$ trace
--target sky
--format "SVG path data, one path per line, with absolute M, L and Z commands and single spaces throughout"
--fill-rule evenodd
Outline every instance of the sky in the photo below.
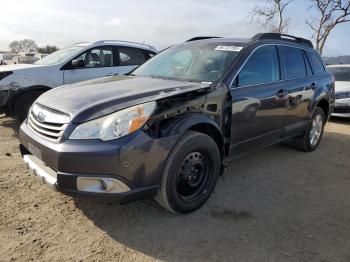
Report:
M 251 11 L 254 6 L 264 4 L 265 0 L 178 0 L 174 1 L 164 0 L 105 0 L 101 1 L 83 0 L 0 0 L 0 50 L 7 50 L 10 42 L 14 40 L 20 40 L 26 38 L 33 39 L 40 47 L 47 44 L 62 47 L 78 42 L 115 39 L 142 42 L 152 45 L 159 49 L 184 41 L 194 36 L 201 36 L 205 35 L 231 37 L 251 37 L 256 33 L 266 31 L 263 27 L 251 20 Z M 312 33 L 305 23 L 306 18 L 318 15 L 310 7 L 313 3 L 309 0 L 295 0 L 288 7 L 288 11 L 286 15 L 290 17 L 291 24 L 287 33 L 311 39 Z M 332 32 L 324 50 L 324 56 L 350 55 L 350 23 L 339 26 Z

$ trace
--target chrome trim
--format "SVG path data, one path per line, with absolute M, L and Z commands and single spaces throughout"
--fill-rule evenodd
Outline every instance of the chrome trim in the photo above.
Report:
M 59 142 L 63 135 L 65 130 L 69 124 L 70 118 L 69 116 L 65 114 L 45 107 L 38 104 L 34 104 L 30 111 L 28 115 L 27 122 L 28 127 L 34 132 L 40 136 L 48 140 L 55 142 Z M 41 113 L 43 115 L 41 120 L 39 117 Z
M 32 155 L 24 155 L 23 158 L 24 162 L 26 163 L 28 168 L 31 172 L 33 174 L 38 178 L 41 183 L 45 184 L 49 187 L 55 191 L 58 191 L 57 184 L 57 175 L 55 171 L 47 166 L 39 159 Z
M 306 48 L 294 46 L 292 45 L 277 43 L 273 43 L 275 44 L 266 44 L 260 45 L 253 50 L 249 55 L 242 65 L 241 65 L 239 69 L 232 79 L 229 86 L 230 89 L 239 89 L 248 87 L 252 86 L 268 84 L 281 82 L 286 81 L 295 80 L 307 77 L 313 77 L 323 75 L 321 74 L 313 75 L 287 79 L 282 79 L 270 82 L 261 83 L 257 84 L 244 86 L 240 87 L 232 87 L 233 83 L 237 76 L 250 58 L 259 48 L 266 46 L 284 46 L 301 49 L 308 52 L 316 52 L 315 50 L 311 50 Z M 326 65 L 325 65 L 323 60 L 321 58 L 321 60 L 326 72 Z
M 46 107 L 44 107 L 38 104 L 34 104 L 31 111 L 36 118 L 37 118 L 39 113 L 42 112 L 44 112 L 46 116 L 45 121 L 46 123 L 63 124 L 68 124 L 70 120 L 70 116 L 69 116 L 65 114 L 51 109 Z

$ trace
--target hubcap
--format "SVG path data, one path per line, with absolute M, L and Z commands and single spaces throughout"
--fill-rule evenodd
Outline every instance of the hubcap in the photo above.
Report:
M 194 197 L 200 193 L 204 188 L 208 178 L 209 170 L 208 165 L 210 164 L 206 160 L 203 154 L 199 152 L 191 152 L 184 158 L 181 164 L 177 174 L 177 183 L 176 188 L 178 193 L 180 197 L 186 199 Z
M 318 142 L 321 136 L 322 132 L 323 125 L 323 121 L 321 115 L 316 115 L 316 116 L 313 121 L 312 124 L 310 132 L 310 144 L 313 146 L 315 146 Z

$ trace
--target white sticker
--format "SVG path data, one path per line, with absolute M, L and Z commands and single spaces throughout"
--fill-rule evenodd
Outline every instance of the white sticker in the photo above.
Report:
M 218 46 L 214 49 L 218 51 L 225 51 L 238 52 L 242 50 L 243 48 L 244 47 L 236 46 Z

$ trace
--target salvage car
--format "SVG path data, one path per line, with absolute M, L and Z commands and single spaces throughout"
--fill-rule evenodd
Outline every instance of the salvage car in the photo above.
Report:
M 350 65 L 348 64 L 344 64 L 340 65 L 331 65 L 327 66 L 328 70 L 335 75 L 335 96 L 336 98 L 334 112 L 333 110 L 332 116 L 342 117 L 346 117 L 349 118 L 350 116 Z
M 41 181 L 52 188 L 70 196 L 109 202 L 125 203 L 145 197 L 152 197 L 162 206 L 174 213 L 188 213 L 200 208 L 207 200 L 213 191 L 219 176 L 224 171 L 228 161 L 255 150 L 284 141 L 305 152 L 316 150 L 321 140 L 324 126 L 334 107 L 334 82 L 332 76 L 326 69 L 322 60 L 309 41 L 298 37 L 267 33 L 257 35 L 251 39 L 213 38 L 189 41 L 170 47 L 151 59 L 127 76 L 115 76 L 54 89 L 40 96 L 31 109 L 27 119 L 20 127 L 21 152 L 28 167 Z
M 156 53 L 156 49 L 151 46 L 139 43 L 109 40 L 105 40 L 92 43 L 79 43 L 59 50 L 43 58 L 31 65 L 9 65 L 0 67 L 0 113 L 4 112 L 10 115 L 14 115 L 20 123 L 26 118 L 29 109 L 33 102 L 43 93 L 51 89 L 65 84 L 69 84 L 110 75 L 120 75 L 127 74 L 136 67 L 143 63 Z M 35 56 L 30 59 L 38 59 Z

